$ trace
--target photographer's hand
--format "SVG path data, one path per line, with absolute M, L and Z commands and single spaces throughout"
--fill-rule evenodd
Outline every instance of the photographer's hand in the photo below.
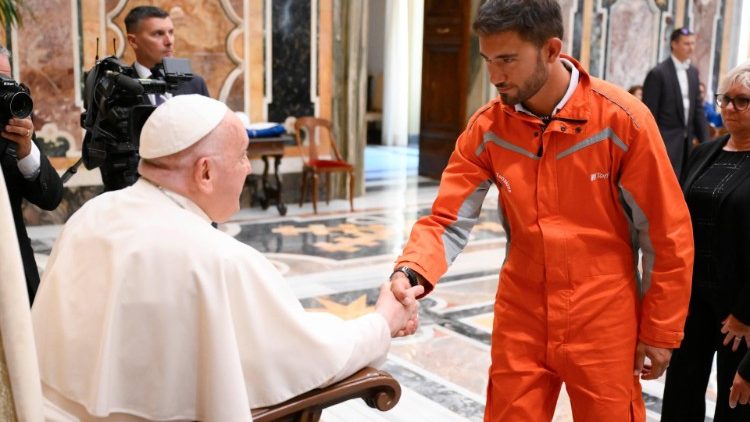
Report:
M 32 135 L 34 131 L 32 121 L 30 117 L 22 119 L 16 118 L 11 118 L 1 133 L 2 137 L 7 140 L 17 144 L 16 150 L 17 156 L 19 160 L 27 156 L 31 151 Z

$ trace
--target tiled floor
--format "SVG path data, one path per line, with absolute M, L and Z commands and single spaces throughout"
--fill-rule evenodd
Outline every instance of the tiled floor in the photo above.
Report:
M 348 201 L 332 201 L 330 205 L 321 204 L 317 215 L 313 214 L 310 204 L 300 207 L 291 203 L 286 218 L 280 217 L 275 210 L 245 209 L 219 228 L 265 253 L 284 274 L 305 307 L 333 312 L 345 318 L 355 317 L 371 310 L 377 296 L 377 288 L 386 279 L 414 221 L 429 210 L 437 189 L 437 182 L 416 176 L 416 149 L 368 147 L 366 154 L 366 195 L 355 200 L 355 213 L 348 212 Z M 492 304 L 497 286 L 497 276 L 505 246 L 505 236 L 497 218 L 497 193 L 490 192 L 485 202 L 480 222 L 473 231 L 468 245 L 431 295 L 421 302 L 421 328 L 415 336 L 394 340 L 385 368 L 401 382 L 403 393 L 400 402 L 392 411 L 381 413 L 369 409 L 360 401 L 347 402 L 324 412 L 324 421 L 482 421 L 489 354 L 489 341 L 492 324 Z M 59 227 L 32 227 L 30 233 L 42 267 Z M 663 381 L 644 382 L 649 421 L 659 420 Z M 570 406 L 563 388 L 553 421 L 572 421 Z M 712 385 L 707 400 L 709 414 L 713 414 L 715 392 Z

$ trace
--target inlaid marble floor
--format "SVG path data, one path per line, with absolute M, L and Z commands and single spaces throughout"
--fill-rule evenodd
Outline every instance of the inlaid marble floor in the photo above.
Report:
M 437 182 L 416 176 L 416 149 L 369 147 L 366 154 L 366 195 L 355 200 L 355 212 L 348 212 L 348 202 L 341 200 L 319 204 L 319 214 L 313 214 L 310 204 L 300 207 L 290 203 L 288 215 L 282 219 L 274 210 L 244 209 L 220 229 L 265 253 L 282 272 L 306 308 L 331 312 L 348 319 L 372 310 L 380 284 L 386 280 L 415 220 L 428 212 L 437 190 Z M 479 222 L 472 232 L 469 244 L 437 286 L 434 292 L 421 302 L 421 327 L 415 336 L 394 340 L 384 368 L 393 374 L 402 385 L 403 393 L 399 404 L 391 411 L 382 413 L 369 409 L 360 401 L 351 401 L 324 411 L 323 421 L 482 421 L 489 362 L 489 342 L 492 326 L 492 305 L 497 286 L 497 277 L 505 247 L 505 235 L 497 219 L 497 191 L 491 191 L 485 202 Z M 42 268 L 59 227 L 32 227 L 30 233 Z M 643 383 L 649 421 L 658 421 L 664 380 Z M 553 421 L 572 421 L 569 402 L 563 388 Z M 706 398 L 708 414 L 713 414 L 715 388 L 712 384 Z

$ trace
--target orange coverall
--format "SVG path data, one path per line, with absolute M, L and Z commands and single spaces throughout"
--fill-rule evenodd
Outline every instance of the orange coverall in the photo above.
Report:
M 431 214 L 417 221 L 397 266 L 407 265 L 429 281 L 429 292 L 466 244 L 491 182 L 499 188 L 499 211 L 508 239 L 495 305 L 485 421 L 551 421 L 562 381 L 566 383 L 575 421 L 645 421 L 645 411 L 639 379 L 633 375 L 635 350 L 638 339 L 649 345 L 667 348 L 679 347 L 689 302 L 693 256 L 692 229 L 685 203 L 652 115 L 642 103 L 616 86 L 589 76 L 574 59 L 563 55 L 580 71 L 578 88 L 545 129 L 541 120 L 494 99 L 476 112 L 459 138 L 445 171 Z M 641 274 L 637 266 L 639 248 L 643 255 Z

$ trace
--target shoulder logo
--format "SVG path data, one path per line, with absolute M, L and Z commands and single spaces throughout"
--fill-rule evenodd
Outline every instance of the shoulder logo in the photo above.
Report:
M 590 175 L 590 181 L 593 182 L 599 180 L 607 180 L 609 177 L 609 173 L 595 172 Z
M 500 184 L 505 187 L 509 194 L 512 191 L 510 183 L 507 178 L 500 174 L 501 173 L 496 173 L 496 175 L 497 183 Z

